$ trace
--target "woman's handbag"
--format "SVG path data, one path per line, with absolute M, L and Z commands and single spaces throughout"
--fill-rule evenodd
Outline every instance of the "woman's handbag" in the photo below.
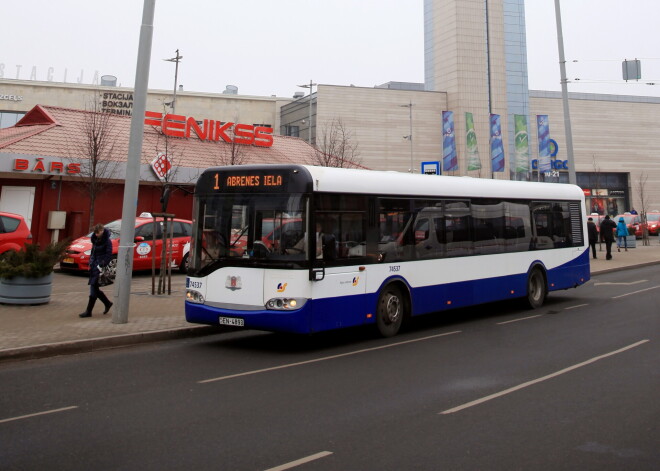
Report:
M 104 267 L 97 266 L 99 270 L 99 274 L 98 283 L 101 287 L 110 285 L 114 283 L 115 274 L 112 270 L 108 264 Z

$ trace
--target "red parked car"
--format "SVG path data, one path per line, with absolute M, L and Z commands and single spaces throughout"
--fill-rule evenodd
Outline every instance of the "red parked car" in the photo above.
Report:
M 615 223 L 619 223 L 619 218 L 623 217 L 626 224 L 630 233 L 631 227 L 634 231 L 634 235 L 638 238 L 642 237 L 643 224 L 642 226 L 641 216 L 636 214 L 632 214 L 627 212 L 618 215 L 613 219 Z
M 10 250 L 14 250 L 18 251 L 24 248 L 25 244 L 32 243 L 32 235 L 22 215 L 5 212 L 0 212 L 0 254 Z
M 133 270 L 150 270 L 152 266 L 152 259 L 155 252 L 156 258 L 156 268 L 160 267 L 162 256 L 162 241 L 163 219 L 157 217 L 155 239 L 153 217 L 148 213 L 142 213 L 135 221 L 135 228 Z M 172 267 L 177 268 L 182 272 L 187 271 L 188 251 L 192 229 L 192 224 L 190 220 L 174 219 L 172 246 Z M 60 267 L 65 270 L 89 271 L 89 260 L 91 253 L 91 231 L 90 233 L 73 241 L 67 250 L 63 259 L 60 263 Z M 114 258 L 112 264 L 116 266 L 116 258 L 118 251 L 121 228 L 121 219 L 105 224 L 105 226 L 110 232 Z
M 647 218 L 647 224 L 648 232 L 649 236 L 657 236 L 660 231 L 660 211 L 651 211 L 646 214 Z

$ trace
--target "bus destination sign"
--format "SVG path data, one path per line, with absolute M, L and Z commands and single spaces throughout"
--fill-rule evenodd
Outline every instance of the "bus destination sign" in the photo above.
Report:
M 283 174 L 279 173 L 259 173 L 239 175 L 226 175 L 216 172 L 213 176 L 213 190 L 228 191 L 230 192 L 235 191 L 247 192 L 252 191 L 282 191 L 286 189 L 286 180 Z

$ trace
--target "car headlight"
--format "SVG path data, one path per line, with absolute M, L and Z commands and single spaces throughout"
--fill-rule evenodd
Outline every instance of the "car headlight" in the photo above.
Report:
M 270 310 L 294 310 L 299 309 L 303 307 L 307 300 L 306 298 L 271 298 L 266 304 L 266 308 Z
M 204 298 L 200 292 L 191 289 L 187 289 L 186 292 L 186 301 L 188 301 L 194 303 L 202 304 L 205 302 Z
M 83 252 L 83 254 L 88 256 L 91 255 L 92 250 L 90 249 Z

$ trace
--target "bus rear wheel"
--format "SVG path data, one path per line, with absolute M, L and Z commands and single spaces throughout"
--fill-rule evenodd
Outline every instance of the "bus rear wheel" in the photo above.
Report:
M 400 289 L 396 286 L 390 285 L 383 289 L 380 293 L 377 306 L 376 321 L 378 330 L 383 337 L 392 337 L 398 333 L 402 325 L 405 313 L 405 308 L 406 304 Z
M 544 275 L 540 269 L 534 268 L 529 275 L 527 283 L 527 297 L 526 301 L 529 308 L 536 309 L 542 306 L 547 296 L 547 287 Z

